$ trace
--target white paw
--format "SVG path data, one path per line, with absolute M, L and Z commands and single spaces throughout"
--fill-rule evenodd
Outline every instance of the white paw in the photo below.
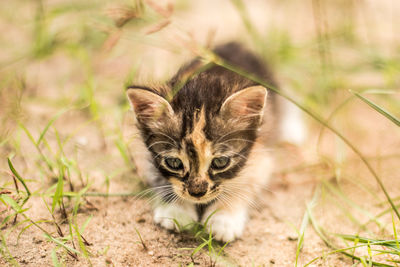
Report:
M 232 241 L 241 236 L 243 232 L 247 218 L 247 214 L 246 210 L 238 210 L 233 213 L 225 211 L 218 211 L 211 216 L 207 224 L 207 227 L 209 231 L 211 230 L 213 235 L 215 239 L 219 241 L 226 242 Z M 203 219 L 203 223 L 205 222 L 209 215 Z
M 155 208 L 154 213 L 154 221 L 158 224 L 167 229 L 172 230 L 179 230 L 183 227 L 197 220 L 197 214 L 193 206 L 189 206 L 171 205 L 165 204 L 167 205 L 162 205 Z M 175 223 L 176 221 L 179 225 L 179 226 Z

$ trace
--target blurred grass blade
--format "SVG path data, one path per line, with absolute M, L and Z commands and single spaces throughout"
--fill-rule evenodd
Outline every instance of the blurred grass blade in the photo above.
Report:
M 35 147 L 37 147 L 36 141 L 35 140 L 29 130 L 21 123 L 19 123 L 19 125 L 23 130 L 28 137 L 30 141 L 34 144 Z
M 126 165 L 131 168 L 133 167 L 133 164 L 129 156 L 129 153 L 127 149 L 126 145 L 121 139 L 117 139 L 115 142 L 115 144 L 119 151 Z
M 248 33 L 256 45 L 261 54 L 263 55 L 265 54 L 266 46 L 264 42 L 263 43 L 263 38 L 254 26 L 251 20 L 251 17 L 246 7 L 245 1 L 241 0 L 231 0 L 231 2 L 235 7 L 238 12 L 245 27 Z
M 304 242 L 304 238 L 305 232 L 310 220 L 309 213 L 307 209 L 306 209 L 303 217 L 302 222 L 299 233 L 299 236 L 297 244 L 296 253 L 295 266 L 298 266 L 298 261 L 300 254 L 300 252 L 303 246 Z M 317 199 L 319 195 L 319 189 L 316 189 L 314 193 L 313 198 L 308 205 L 311 205 L 309 206 L 314 207 L 316 204 Z
M 21 266 L 11 253 L 7 245 L 5 236 L 2 234 L 1 233 L 0 253 L 3 257 L 6 260 L 14 266 Z
M 2 195 L 1 193 L 0 198 L 11 207 L 18 213 L 22 212 L 21 207 L 14 199 L 7 195 L 3 194 Z
M 400 251 L 399 239 L 398 238 L 397 232 L 396 223 L 394 219 L 393 212 L 391 212 L 392 225 L 393 229 L 394 236 L 396 243 L 396 249 L 397 247 Z
M 395 124 L 400 127 L 400 119 L 399 119 L 392 114 L 390 112 L 379 106 L 370 100 L 364 97 L 358 93 L 354 91 L 350 90 L 351 93 L 360 99 L 374 109 L 390 120 Z
M 29 198 L 31 194 L 31 193 L 26 184 L 25 183 L 24 179 L 21 176 L 16 170 L 13 165 L 10 159 L 8 157 L 8 164 L 11 171 L 14 175 L 21 183 L 24 187 L 27 193 L 27 198 Z
M 353 240 L 358 240 L 358 242 L 363 243 L 380 242 L 380 245 L 385 246 L 391 247 L 396 245 L 396 240 L 380 240 L 382 239 L 376 240 L 372 239 L 353 235 L 337 234 L 339 236 L 346 240 L 355 241 Z
M 201 249 L 207 245 L 208 245 L 208 240 L 205 240 L 204 242 L 197 247 L 192 251 L 191 256 L 192 257 L 198 253 Z
M 367 210 L 363 208 L 357 204 L 344 194 L 339 187 L 335 186 L 334 186 L 330 183 L 326 181 L 322 182 L 326 189 L 346 203 L 369 218 L 369 221 L 372 221 L 376 223 L 381 229 L 383 228 L 383 224 L 374 216 Z M 363 225 L 357 220 L 355 218 L 352 213 L 348 213 L 349 218 L 355 223 L 359 226 L 362 227 Z M 337 202 L 335 202 L 335 204 L 340 204 Z M 342 211 L 346 212 L 346 209 Z M 353 220 L 352 218 L 354 218 L 354 222 Z
M 53 197 L 52 208 L 52 212 L 54 212 L 55 207 L 57 203 L 59 203 L 60 200 L 62 196 L 63 192 L 63 188 L 64 172 L 64 164 L 63 166 L 60 162 L 60 173 L 58 177 L 58 180 L 56 189 L 55 193 Z
M 93 217 L 93 215 L 90 215 L 85 221 L 82 225 L 79 230 L 83 233 L 85 230 L 87 226 Z
M 23 130 L 29 139 L 35 147 L 36 149 L 39 153 L 42 158 L 46 163 L 47 166 L 51 173 L 52 171 L 53 173 L 53 167 L 51 162 L 50 161 L 43 152 L 40 147 L 36 142 L 29 130 L 21 123 L 19 123 L 19 125 Z
M 76 234 L 76 238 L 77 236 L 79 246 L 83 254 L 83 256 L 89 260 L 89 253 L 83 241 L 83 239 L 80 232 L 79 231 L 78 227 L 74 225 L 74 227 L 73 225 Z
M 60 267 L 62 266 L 59 261 L 57 256 L 56 251 L 54 248 L 51 253 L 51 256 L 53 264 L 54 267 Z
M 143 247 L 147 252 L 148 248 L 145 243 L 140 233 L 136 227 L 134 228 L 136 232 L 136 233 L 138 236 Z
M 48 130 L 51 125 L 65 112 L 67 111 L 65 110 L 60 110 L 56 115 L 52 117 L 43 130 L 40 135 L 37 141 L 36 140 L 36 145 L 39 146 L 44 137 Z
M 81 251 L 80 253 L 79 251 L 64 244 L 64 243 L 57 239 L 53 237 L 49 234 L 48 233 L 44 233 L 44 234 L 48 239 L 52 241 L 69 251 L 74 253 L 78 255 L 81 255 Z
M 27 230 L 32 226 L 35 226 L 35 224 L 29 221 L 31 220 L 27 219 L 23 221 L 23 223 L 28 222 L 30 222 L 27 226 L 23 227 L 21 231 L 19 233 L 17 237 L 17 245 L 19 242 L 19 240 L 23 233 Z M 45 220 L 41 220 L 39 221 L 34 222 L 36 223 L 50 223 L 53 221 Z

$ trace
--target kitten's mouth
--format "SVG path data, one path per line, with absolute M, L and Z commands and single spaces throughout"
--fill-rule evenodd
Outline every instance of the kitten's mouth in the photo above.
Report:
M 190 195 L 185 189 L 185 191 L 177 192 L 176 193 L 178 196 L 185 200 L 192 202 L 201 204 L 205 204 L 210 202 L 216 199 L 219 194 L 218 190 L 214 190 L 206 193 L 205 195 L 201 196 L 194 196 Z

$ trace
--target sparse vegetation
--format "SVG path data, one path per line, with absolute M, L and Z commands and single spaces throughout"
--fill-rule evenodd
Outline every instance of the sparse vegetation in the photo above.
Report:
M 400 4 L 384 0 L 377 3 L 350 0 L 320 1 L 271 1 L 267 4 L 274 14 L 260 15 L 257 1 L 232 0 L 219 3 L 180 1 L 167 3 L 147 0 L 117 1 L 16 1 L 0 3 L 0 26 L 5 34 L 0 37 L 0 265 L 19 266 L 41 263 L 57 266 L 106 266 L 157 264 L 188 266 L 311 266 L 316 263 L 325 266 L 400 266 L 400 181 L 399 177 L 400 75 L 399 53 L 400 43 L 395 31 L 399 21 Z M 229 37 L 238 39 L 258 51 L 276 73 L 283 88 L 269 88 L 289 99 L 309 115 L 310 140 L 302 150 L 284 145 L 277 145 L 278 166 L 271 187 L 272 192 L 259 201 L 260 207 L 242 240 L 225 244 L 216 243 L 203 225 L 177 225 L 183 234 L 169 233 L 152 224 L 150 213 L 153 198 L 138 176 L 128 147 L 135 139 L 125 134 L 129 107 L 124 94 L 124 85 L 147 79 L 166 79 L 187 59 L 196 55 L 262 83 L 259 78 L 228 65 L 214 56 L 207 48 Z M 237 33 L 213 32 L 221 15 L 235 17 Z M 221 6 L 224 14 L 219 11 L 215 22 L 204 21 L 204 12 L 209 12 L 210 19 Z M 196 14 L 202 14 L 204 22 L 196 21 Z M 377 16 L 391 18 L 381 22 Z M 279 160 L 280 153 L 286 155 L 284 160 Z M 259 27 L 268 20 L 268 27 Z

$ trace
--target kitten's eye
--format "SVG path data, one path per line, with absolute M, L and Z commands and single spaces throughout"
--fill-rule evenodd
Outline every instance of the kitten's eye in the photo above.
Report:
M 177 158 L 170 157 L 165 159 L 166 165 L 173 170 L 181 170 L 183 169 L 183 165 L 182 161 L 178 158 Z
M 211 163 L 211 167 L 214 169 L 219 170 L 223 169 L 228 166 L 228 165 L 230 162 L 230 158 L 223 156 L 222 157 L 214 158 Z

